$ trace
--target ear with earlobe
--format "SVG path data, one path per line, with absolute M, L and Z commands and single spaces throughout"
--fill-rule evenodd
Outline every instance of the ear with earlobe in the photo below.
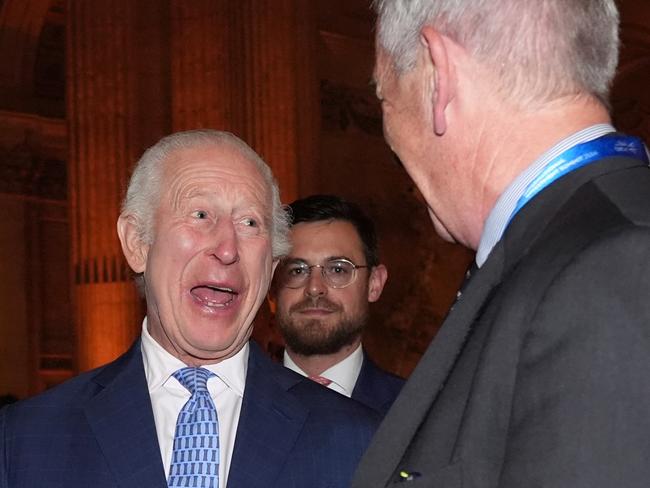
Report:
M 369 278 L 368 295 L 368 302 L 376 302 L 380 297 L 387 279 L 388 275 L 387 268 L 383 264 L 379 264 L 371 269 Z
M 447 47 L 442 36 L 437 30 L 430 26 L 424 26 L 421 31 L 421 41 L 427 49 L 429 58 L 434 68 L 434 86 L 432 103 L 433 107 L 434 130 L 437 135 L 443 135 L 447 129 L 447 123 L 445 114 L 445 110 L 451 99 L 451 73 Z
M 117 225 L 117 230 L 123 253 L 129 265 L 135 273 L 142 273 L 145 271 L 149 246 L 142 241 L 138 231 L 138 221 L 136 216 L 123 214 L 118 218 Z

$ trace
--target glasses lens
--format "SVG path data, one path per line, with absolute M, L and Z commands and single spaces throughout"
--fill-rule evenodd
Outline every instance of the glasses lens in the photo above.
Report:
M 281 280 L 284 285 L 289 288 L 299 288 L 305 283 L 310 271 L 307 264 L 298 262 L 291 263 L 288 263 L 281 268 Z
M 343 287 L 349 285 L 352 281 L 354 277 L 355 268 L 353 264 L 347 261 L 341 260 L 333 260 L 326 263 L 323 269 L 324 275 L 332 287 Z

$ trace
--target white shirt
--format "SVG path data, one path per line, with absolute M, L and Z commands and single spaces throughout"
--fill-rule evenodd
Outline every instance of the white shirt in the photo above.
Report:
M 609 124 L 597 124 L 579 131 L 564 139 L 544 153 L 521 173 L 513 181 L 500 196 L 487 218 L 484 227 L 476 254 L 476 263 L 479 268 L 484 264 L 493 248 L 503 235 L 519 199 L 524 193 L 529 184 L 542 172 L 548 163 L 565 151 L 576 145 L 598 138 L 604 135 L 615 131 L 614 127 Z
M 151 400 L 159 446 L 166 476 L 169 472 L 176 424 L 179 412 L 192 395 L 171 374 L 187 365 L 169 353 L 151 337 L 147 329 L 147 320 L 145 316 L 141 335 L 143 362 Z M 247 344 L 234 356 L 215 364 L 202 366 L 217 375 L 208 380 L 207 386 L 217 410 L 219 434 L 219 488 L 225 488 L 233 451 L 245 385 L 249 351 L 249 345 Z
M 348 397 L 351 397 L 353 391 L 361 370 L 363 359 L 363 354 L 362 347 L 360 344 L 350 355 L 338 363 L 337 363 L 319 375 L 332 381 L 327 387 L 335 391 Z M 283 361 L 284 366 L 304 376 L 308 376 L 291 358 L 285 349 Z

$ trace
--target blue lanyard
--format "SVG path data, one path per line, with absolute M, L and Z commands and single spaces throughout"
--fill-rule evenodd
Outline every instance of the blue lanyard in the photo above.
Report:
M 568 149 L 549 162 L 542 171 L 526 188 L 524 192 L 517 202 L 516 206 L 509 219 L 510 222 L 518 211 L 539 192 L 556 180 L 566 174 L 581 167 L 606 157 L 617 156 L 629 157 L 637 159 L 649 164 L 648 154 L 642 140 L 636 137 L 607 134 L 596 139 L 579 144 Z

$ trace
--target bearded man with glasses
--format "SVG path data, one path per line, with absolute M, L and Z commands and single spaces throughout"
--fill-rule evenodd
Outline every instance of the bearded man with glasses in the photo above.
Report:
M 379 299 L 387 278 L 387 268 L 379 262 L 377 240 L 373 223 L 357 205 L 332 195 L 314 195 L 294 202 L 290 206 L 292 251 L 280 264 L 275 274 L 272 298 L 276 305 L 276 319 L 286 344 L 283 361 L 285 366 L 365 405 L 384 415 L 401 389 L 404 380 L 377 367 L 364 352 L 361 344 L 362 334 L 368 320 L 369 303 Z

